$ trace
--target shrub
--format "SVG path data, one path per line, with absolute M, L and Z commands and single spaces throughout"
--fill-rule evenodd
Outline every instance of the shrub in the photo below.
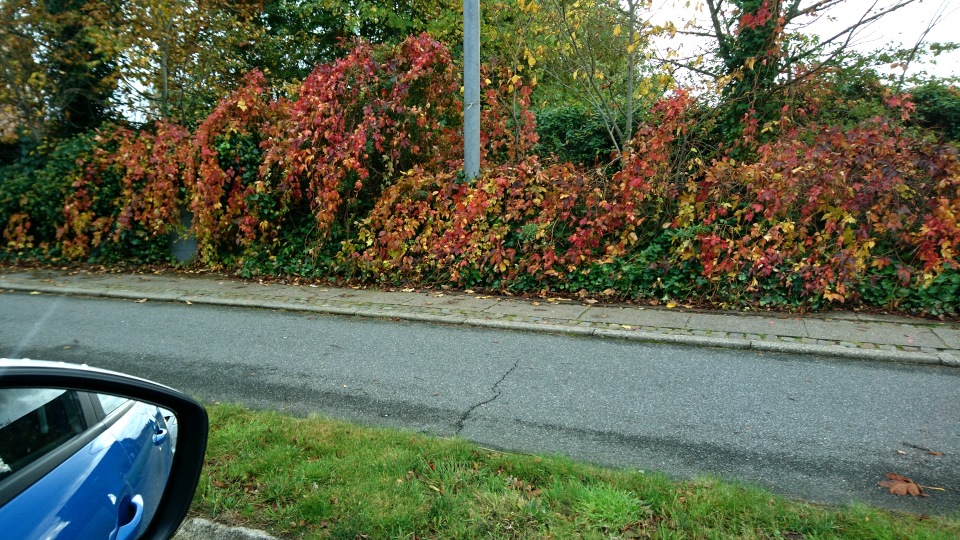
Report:
M 589 167 L 608 162 L 615 148 L 610 141 L 610 136 L 602 121 L 586 109 L 579 107 L 559 107 L 538 112 L 536 116 L 537 130 L 540 139 L 538 149 L 541 154 L 554 154 L 562 162 L 571 162 L 580 166 Z

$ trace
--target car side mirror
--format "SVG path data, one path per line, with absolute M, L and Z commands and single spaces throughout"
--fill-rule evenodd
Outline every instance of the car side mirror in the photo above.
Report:
M 65 538 L 102 530 L 110 540 L 167 540 L 176 533 L 190 506 L 199 479 L 207 443 L 208 421 L 206 410 L 196 400 L 168 387 L 132 376 L 85 366 L 42 361 L 0 359 L 0 528 L 6 534 Z M 102 467 L 82 489 L 76 488 L 94 467 Z M 54 497 L 44 492 L 44 480 L 54 487 Z

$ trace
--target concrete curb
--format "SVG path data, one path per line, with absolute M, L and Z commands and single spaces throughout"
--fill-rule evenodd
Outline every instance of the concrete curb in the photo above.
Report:
M 342 316 L 349 316 L 459 325 L 507 330 L 607 338 L 656 343 L 668 343 L 680 345 L 762 351 L 766 352 L 820 356 L 860 360 L 960 367 L 960 356 L 949 352 L 926 353 L 785 342 L 635 331 L 513 321 L 502 319 L 477 319 L 458 314 L 440 315 L 348 307 L 292 302 L 222 298 L 206 296 L 191 296 L 154 292 L 137 292 L 42 285 L 24 285 L 0 281 L 0 288 L 26 292 L 127 299 L 175 302 L 189 302 L 194 304 L 280 310 L 300 311 Z
M 277 540 L 276 538 L 262 531 L 241 527 L 229 527 L 201 518 L 188 518 L 174 536 L 172 540 Z

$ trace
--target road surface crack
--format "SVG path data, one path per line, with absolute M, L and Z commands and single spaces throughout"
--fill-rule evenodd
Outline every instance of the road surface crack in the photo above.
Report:
M 493 396 L 470 407 L 460 418 L 457 422 L 455 435 L 460 435 L 464 427 L 465 423 L 473 411 L 496 400 L 501 394 L 500 386 L 509 375 L 518 368 L 520 362 L 520 358 L 518 358 L 512 367 L 504 373 L 502 377 L 491 387 L 491 391 L 495 393 Z

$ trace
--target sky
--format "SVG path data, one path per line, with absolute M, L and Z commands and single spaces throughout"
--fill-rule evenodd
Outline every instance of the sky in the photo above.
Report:
M 872 23 L 858 32 L 852 44 L 855 50 L 866 53 L 881 48 L 888 43 L 901 44 L 905 47 L 912 47 L 939 9 L 945 14 L 925 39 L 926 42 L 941 42 L 960 41 L 960 0 L 922 0 L 905 7 Z M 832 36 L 856 21 L 871 7 L 881 8 L 896 2 L 889 0 L 849 0 L 824 12 L 835 20 L 822 17 L 811 23 L 805 32 L 828 36 Z M 693 9 L 699 0 L 654 0 L 654 22 L 672 20 L 679 29 L 691 15 L 706 21 L 709 15 L 705 7 L 698 13 Z M 942 54 L 936 58 L 937 65 L 912 66 L 909 72 L 924 68 L 928 73 L 941 77 L 960 75 L 960 50 Z M 681 40 L 678 35 L 669 45 L 673 47 L 682 42 L 681 52 L 692 51 L 699 45 L 688 36 Z M 802 6 L 810 5 L 815 0 L 804 0 Z M 891 72 L 900 74 L 900 69 Z

